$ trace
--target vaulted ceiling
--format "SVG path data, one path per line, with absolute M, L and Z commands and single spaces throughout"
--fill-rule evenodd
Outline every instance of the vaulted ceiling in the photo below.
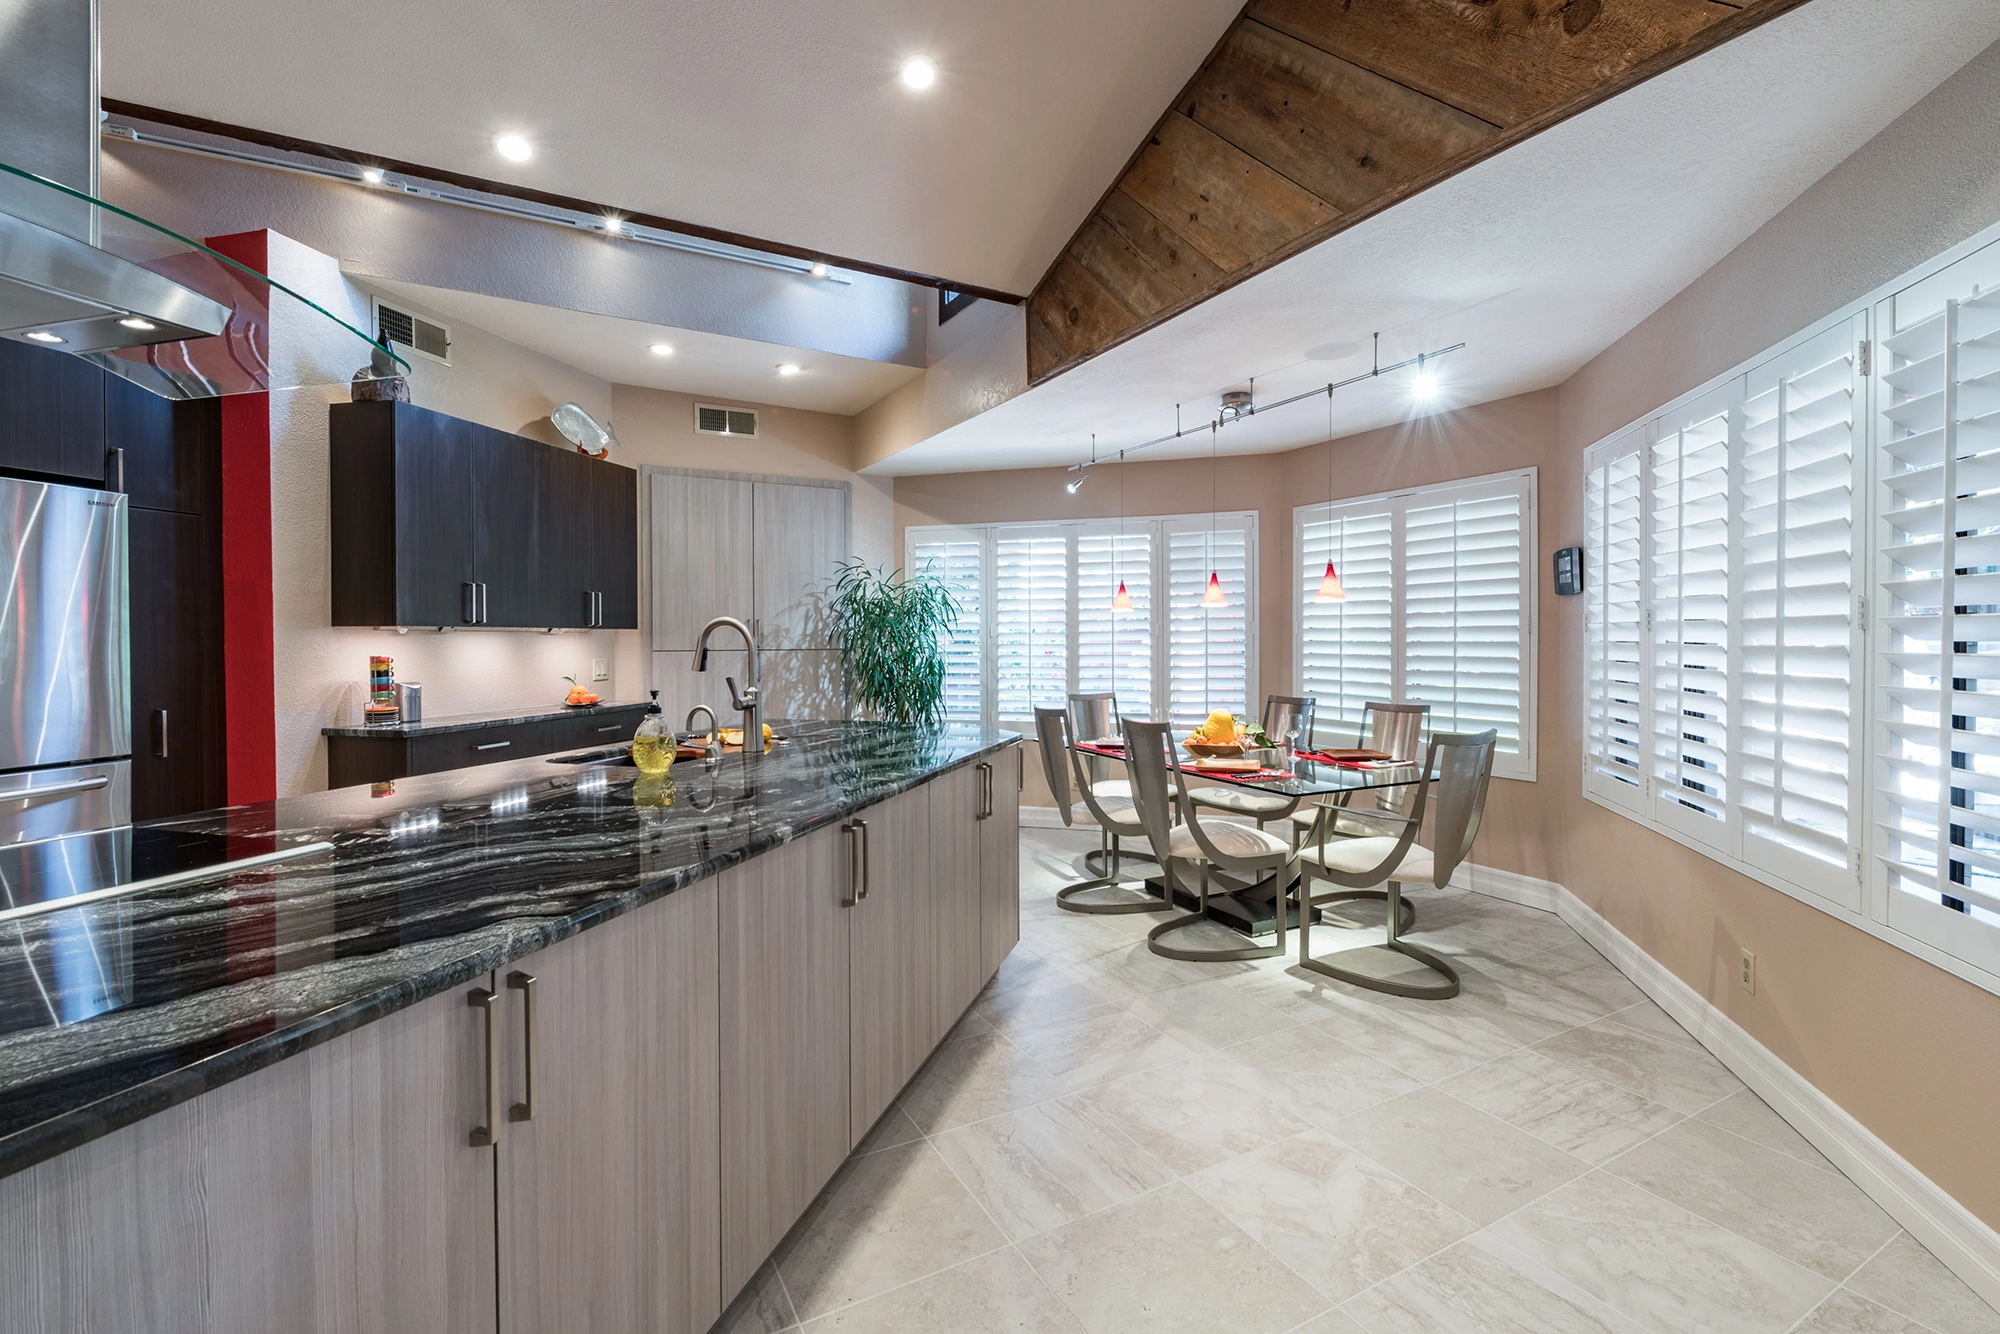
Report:
M 1029 380 L 1042 381 L 1621 91 L 1798 5 L 1805 0 L 1253 0 L 1143 141 L 1125 169 L 1041 280 L 1030 298 L 1027 327 Z

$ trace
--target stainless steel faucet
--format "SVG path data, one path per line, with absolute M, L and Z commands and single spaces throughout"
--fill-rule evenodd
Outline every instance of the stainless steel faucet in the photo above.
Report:
M 709 651 L 708 643 L 711 633 L 719 627 L 732 628 L 740 634 L 747 648 L 747 683 L 739 689 L 734 678 L 725 678 L 729 687 L 733 706 L 743 713 L 743 755 L 746 763 L 754 763 L 764 751 L 761 715 L 759 652 L 749 626 L 738 618 L 723 616 L 714 618 L 703 627 L 698 637 L 695 672 L 707 671 Z

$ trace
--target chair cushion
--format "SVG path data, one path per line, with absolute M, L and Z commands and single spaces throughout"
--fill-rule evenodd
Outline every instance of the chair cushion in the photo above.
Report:
M 1363 836 L 1329 841 L 1300 851 L 1301 860 L 1354 876 L 1374 871 L 1390 856 L 1399 839 L 1383 836 Z M 1413 844 L 1397 865 L 1380 870 L 1379 881 L 1384 882 L 1393 879 L 1401 883 L 1434 883 L 1434 861 L 1430 850 Z
M 1292 805 L 1294 798 L 1246 790 L 1241 788 L 1216 786 L 1193 789 L 1189 794 L 1191 800 L 1200 805 L 1239 814 L 1275 816 L 1284 812 Z
M 1109 799 L 1099 796 L 1098 803 L 1104 814 L 1109 828 L 1120 833 L 1143 834 L 1144 829 L 1134 805 L 1129 799 Z M 1097 820 L 1087 803 L 1078 802 L 1072 809 L 1072 818 L 1087 826 Z
M 1093 784 L 1091 790 L 1101 801 L 1131 801 L 1131 781 L 1123 779 L 1108 779 Z M 1178 788 L 1170 782 L 1167 790 L 1170 797 L 1178 795 Z
M 1288 841 L 1255 827 L 1229 822 L 1205 822 L 1202 828 L 1210 843 L 1226 856 L 1248 859 L 1275 856 L 1288 858 L 1291 851 Z M 1192 861 L 1206 860 L 1206 853 L 1196 841 L 1193 832 L 1185 826 L 1178 826 L 1171 833 L 1169 856 Z

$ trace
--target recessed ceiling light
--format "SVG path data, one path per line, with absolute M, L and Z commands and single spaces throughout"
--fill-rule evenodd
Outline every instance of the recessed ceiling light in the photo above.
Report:
M 138 331 L 150 331 L 157 328 L 156 323 L 135 315 L 119 319 L 118 324 L 126 329 Z
M 651 344 L 649 350 L 653 356 L 666 357 L 673 355 L 674 351 L 672 346 L 664 342 Z
M 63 338 L 47 330 L 30 331 L 23 336 L 30 340 L 47 344 L 61 344 L 67 341 Z
M 371 185 L 377 185 L 382 184 L 385 178 L 384 172 L 380 169 L 375 167 L 367 167 L 362 170 L 361 177 L 364 182 Z
M 779 375 L 787 377 L 799 375 L 802 369 L 799 365 L 792 363 L 781 363 L 776 368 Z
M 503 132 L 494 137 L 493 146 L 501 156 L 515 162 L 525 162 L 532 158 L 534 151 L 532 144 L 522 135 L 512 132 Z
M 900 78 L 904 85 L 913 90 L 927 89 L 934 84 L 938 72 L 936 64 L 930 57 L 923 55 L 914 55 L 907 58 L 900 67 Z
M 811 275 L 816 278 L 824 278 L 828 276 L 828 268 L 826 264 L 822 262 L 815 262 L 811 268 Z

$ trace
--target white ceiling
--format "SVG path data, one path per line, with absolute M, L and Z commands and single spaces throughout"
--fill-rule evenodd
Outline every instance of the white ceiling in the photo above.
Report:
M 358 275 L 361 281 L 455 321 L 461 321 L 613 383 L 656 388 L 723 399 L 848 415 L 854 414 L 922 372 L 917 368 L 606 316 L 473 293 Z M 781 376 L 775 368 L 785 362 L 801 367 L 798 375 Z M 655 356 L 649 349 L 656 342 L 673 347 L 672 356 Z
M 532 187 L 1001 290 L 1026 293 L 1239 10 L 1241 0 L 684 0 L 343 0 L 103 0 L 102 82 L 106 96 Z M 913 51 L 933 55 L 941 74 L 930 91 L 912 95 L 896 79 L 899 62 Z M 523 132 L 539 149 L 529 164 L 507 163 L 490 146 L 500 130 Z
M 867 471 L 906 474 L 1071 464 L 1086 457 L 1095 431 L 1100 455 L 1174 431 L 1177 399 L 1189 424 L 1209 421 L 1221 392 L 1256 379 L 1257 399 L 1265 403 L 1370 369 L 1370 332 L 1382 329 L 1382 363 L 1463 341 L 1468 347 L 1436 363 L 1445 405 L 1486 401 L 1559 383 L 1703 272 L 2000 34 L 2000 5 L 1990 0 L 1815 0 L 1810 4 L 1485 162 L 1043 385 L 907 449 Z M 1231 454 L 1285 449 L 1330 438 L 1325 398 L 1222 428 L 1216 447 Z M 1404 421 L 1414 415 L 1407 372 L 1343 390 L 1334 398 L 1333 437 Z M 1148 459 L 1207 454 L 1207 431 L 1145 452 Z

